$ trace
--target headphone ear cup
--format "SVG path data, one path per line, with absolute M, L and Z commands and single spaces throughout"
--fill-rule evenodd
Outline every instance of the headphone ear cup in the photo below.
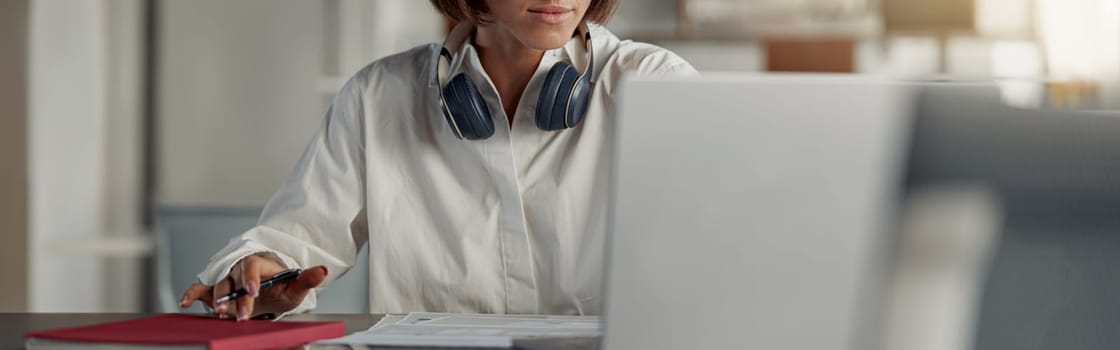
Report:
M 541 90 L 540 98 L 538 98 L 536 121 L 539 128 L 543 130 L 552 131 L 565 129 L 565 115 L 568 108 L 568 98 L 580 74 L 573 66 L 565 62 L 559 62 L 552 67 L 546 77 Z
M 451 114 L 450 116 L 445 115 L 449 122 L 453 120 L 455 124 L 449 125 L 454 129 L 456 125 L 464 138 L 471 140 L 487 139 L 493 135 L 495 130 L 492 118 L 486 102 L 479 93 L 476 86 L 471 78 L 465 74 L 459 74 L 452 79 L 444 89 L 444 97 Z

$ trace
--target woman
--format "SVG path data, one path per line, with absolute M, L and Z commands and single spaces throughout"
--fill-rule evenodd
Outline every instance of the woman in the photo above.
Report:
M 443 44 L 426 45 L 376 61 L 356 74 L 338 93 L 322 127 L 305 152 L 294 171 L 267 205 L 258 224 L 217 253 L 182 299 L 182 308 L 199 299 L 208 304 L 235 288 L 246 288 L 250 295 L 216 305 L 216 311 L 245 319 L 258 315 L 300 312 L 315 307 L 316 287 L 351 267 L 364 244 L 370 248 L 370 312 L 379 313 L 422 311 L 501 313 L 599 314 L 608 173 L 616 85 L 623 74 L 696 75 L 696 71 L 680 57 L 656 46 L 620 40 L 598 24 L 608 20 L 618 0 L 431 0 L 442 13 L 459 22 Z M 259 291 L 259 281 L 288 268 L 305 268 L 300 278 Z

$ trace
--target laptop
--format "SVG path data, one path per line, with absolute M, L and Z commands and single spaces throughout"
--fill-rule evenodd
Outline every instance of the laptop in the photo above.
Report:
M 890 244 L 888 234 L 895 209 L 912 120 L 912 90 L 903 84 L 875 78 L 844 76 L 765 76 L 731 75 L 700 78 L 635 78 L 624 83 L 616 139 L 607 263 L 604 349 L 862 349 L 874 347 L 879 312 L 878 307 Z

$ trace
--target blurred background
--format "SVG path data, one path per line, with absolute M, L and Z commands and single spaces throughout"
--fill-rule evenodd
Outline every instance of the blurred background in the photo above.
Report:
M 5 267 L 4 288 L 0 288 L 0 312 L 106 312 L 173 311 L 174 299 L 225 241 L 253 225 L 264 203 L 288 173 L 322 118 L 334 93 L 351 74 L 376 58 L 441 39 L 449 24 L 422 0 L 0 0 L 0 187 L 0 266 Z M 1120 0 L 623 0 L 609 27 L 620 37 L 655 43 L 678 53 L 702 71 L 862 73 L 920 80 L 996 81 L 1007 104 L 1026 107 L 1103 110 L 1120 108 Z M 328 291 L 336 301 L 319 311 L 362 312 L 367 283 L 364 271 L 350 274 Z

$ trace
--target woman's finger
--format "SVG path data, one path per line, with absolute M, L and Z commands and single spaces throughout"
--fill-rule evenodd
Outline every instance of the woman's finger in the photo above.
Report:
M 259 294 L 260 266 L 259 259 L 252 259 L 242 263 L 242 265 L 239 288 L 244 288 L 249 294 L 238 298 L 238 303 L 236 313 L 238 320 L 247 320 L 253 315 L 255 299 Z
M 213 294 L 215 302 L 213 306 L 215 312 L 219 314 L 230 314 L 236 310 L 236 300 L 232 300 L 219 303 L 216 301 L 230 293 L 235 282 L 235 281 L 232 275 L 222 280 L 213 287 Z
M 204 302 L 208 302 L 208 300 L 212 300 L 209 296 L 211 292 L 211 288 L 208 286 L 201 283 L 194 283 L 184 291 L 179 304 L 180 308 L 186 308 L 192 306 L 195 300 L 203 300 Z
M 328 269 L 324 266 L 318 266 L 304 270 L 296 280 L 285 282 L 282 290 L 283 294 L 281 297 L 286 303 L 293 307 L 297 305 L 302 301 L 309 291 L 322 283 L 328 275 Z

